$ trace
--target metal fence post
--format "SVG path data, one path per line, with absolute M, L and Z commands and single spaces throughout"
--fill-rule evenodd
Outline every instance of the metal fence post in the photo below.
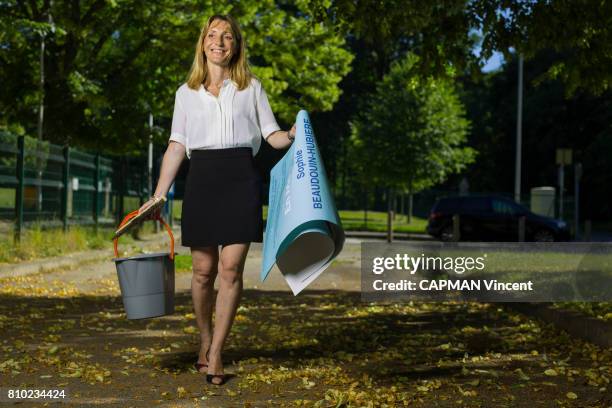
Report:
M 99 201 L 100 185 L 99 187 L 100 179 L 100 154 L 98 153 L 95 157 L 94 182 L 94 189 L 93 210 L 94 230 L 96 234 L 98 231 L 98 221 L 99 223 L 98 216 Z
M 64 162 L 62 171 L 63 187 L 64 187 L 62 195 L 62 217 L 63 229 L 65 233 L 68 228 L 68 210 L 69 190 L 72 186 L 69 184 L 70 162 L 70 147 L 66 145 L 63 149 Z
M 116 224 L 120 223 L 123 217 L 124 211 L 124 206 L 123 199 L 126 187 L 126 179 L 125 181 L 126 173 L 126 158 L 122 156 L 119 160 L 119 167 L 118 190 L 118 194 L 116 198 L 117 202 L 116 209 Z
M 14 235 L 15 242 L 20 242 L 23 224 L 24 204 L 24 169 L 25 147 L 25 136 L 18 136 L 18 148 L 16 166 L 16 175 L 18 183 L 16 188 L 15 207 L 16 221 Z

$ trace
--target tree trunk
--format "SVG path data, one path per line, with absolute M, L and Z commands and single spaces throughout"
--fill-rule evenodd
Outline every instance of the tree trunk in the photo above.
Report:
M 364 189 L 364 220 L 365 228 L 367 231 L 367 226 L 368 216 L 367 211 L 368 213 L 368 193 L 367 189 L 368 188 Z
M 395 194 L 392 194 L 392 205 L 393 217 L 392 215 L 393 221 L 395 221 L 395 219 L 397 211 L 397 198 Z
M 410 191 L 408 197 L 408 223 L 411 224 L 413 219 L 413 195 L 412 191 Z
M 387 207 L 388 211 L 387 216 L 387 242 L 392 242 L 393 240 L 393 218 L 394 218 L 392 190 L 393 189 L 389 188 L 387 190 Z
M 409 199 L 408 206 L 408 224 L 411 224 L 413 220 L 413 185 L 412 180 L 410 180 L 409 185 L 409 192 L 408 201 Z

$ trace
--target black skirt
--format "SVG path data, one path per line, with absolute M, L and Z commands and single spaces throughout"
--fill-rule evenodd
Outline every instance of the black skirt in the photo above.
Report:
M 240 243 L 263 242 L 262 193 L 262 178 L 255 165 L 251 147 L 237 147 L 235 148 L 196 150 L 192 151 L 182 207 L 181 229 L 183 246 L 192 247 L 213 246 Z

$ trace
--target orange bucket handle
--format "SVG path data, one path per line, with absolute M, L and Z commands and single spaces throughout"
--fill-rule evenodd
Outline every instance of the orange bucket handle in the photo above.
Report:
M 153 220 L 159 221 L 165 228 L 169 235 L 170 239 L 170 259 L 174 259 L 174 237 L 171 229 L 165 221 L 159 215 Z M 127 216 L 123 219 L 118 228 L 120 228 L 131 219 L 138 215 L 139 210 L 135 210 L 126 215 Z M 113 241 L 114 245 L 114 249 L 115 257 L 119 259 L 118 246 L 118 241 L 119 237 L 116 237 Z

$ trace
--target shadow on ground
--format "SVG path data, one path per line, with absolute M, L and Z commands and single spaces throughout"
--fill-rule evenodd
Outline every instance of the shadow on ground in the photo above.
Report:
M 206 386 L 203 376 L 192 369 L 200 345 L 189 293 L 177 293 L 175 315 L 130 322 L 125 317 L 121 298 L 116 296 L 35 297 L 0 295 L 0 323 L 2 345 L 0 376 L 2 384 L 15 387 L 68 388 L 75 404 L 100 404 L 122 406 L 146 406 L 154 401 L 171 406 L 192 406 L 195 402 L 208 406 L 243 406 L 311 406 L 318 400 L 324 406 L 359 406 L 362 402 L 372 401 L 375 406 L 389 405 L 448 406 L 531 406 L 535 403 L 572 406 L 574 394 L 583 406 L 604 406 L 611 402 L 608 382 L 612 363 L 610 352 L 570 338 L 563 333 L 494 304 L 460 303 L 371 304 L 362 302 L 359 293 L 336 291 L 306 291 L 296 297 L 287 292 L 246 290 L 223 356 L 227 372 L 235 374 L 224 388 Z

